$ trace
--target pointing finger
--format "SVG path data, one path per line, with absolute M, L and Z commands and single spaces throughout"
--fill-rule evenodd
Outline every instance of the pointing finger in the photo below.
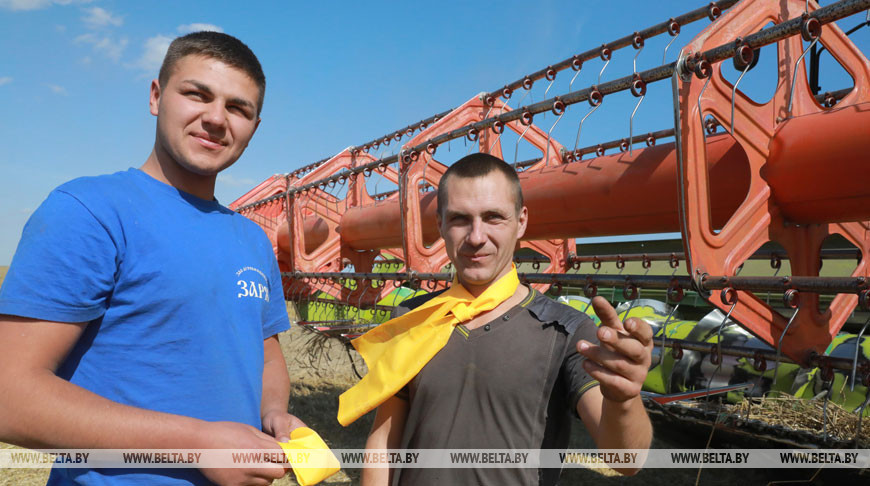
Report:
M 623 324 L 615 310 L 606 299 L 600 296 L 597 296 L 592 299 L 591 303 L 596 314 L 601 321 L 602 325 L 620 331 L 624 331 Z

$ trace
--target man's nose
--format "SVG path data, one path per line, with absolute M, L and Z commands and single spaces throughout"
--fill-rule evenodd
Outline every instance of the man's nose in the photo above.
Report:
M 476 219 L 472 222 L 470 231 L 467 237 L 467 244 L 474 246 L 482 246 L 486 241 L 486 234 L 484 226 L 483 221 L 479 219 Z
M 214 127 L 224 127 L 226 124 L 226 113 L 221 104 L 216 102 L 212 102 L 205 105 L 204 111 L 202 116 L 202 120 L 204 124 Z

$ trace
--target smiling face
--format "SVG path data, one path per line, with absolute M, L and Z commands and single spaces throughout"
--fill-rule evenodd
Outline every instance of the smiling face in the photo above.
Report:
M 460 282 L 468 291 L 475 295 L 482 293 L 490 284 L 510 271 L 514 252 L 517 242 L 524 233 L 527 222 L 527 210 L 524 206 L 517 212 L 514 191 L 506 176 L 496 170 L 483 176 L 468 178 L 449 176 L 440 183 L 449 185 L 445 205 L 437 216 L 440 234 L 444 240 L 447 254 L 453 264 Z
M 244 72 L 213 58 L 199 55 L 190 55 L 178 60 L 163 87 L 156 79 L 151 85 L 150 108 L 152 114 L 157 116 L 157 131 L 155 151 L 159 157 L 166 158 L 190 177 L 202 176 L 213 180 L 217 173 L 232 165 L 245 150 L 258 125 L 257 102 L 260 92 L 255 82 Z

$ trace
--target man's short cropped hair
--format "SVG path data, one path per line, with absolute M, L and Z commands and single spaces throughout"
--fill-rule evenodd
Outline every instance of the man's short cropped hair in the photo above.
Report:
M 474 178 L 483 177 L 493 172 L 498 172 L 504 175 L 512 189 L 517 214 L 521 213 L 524 203 L 520 182 L 516 170 L 501 159 L 492 155 L 484 153 L 475 153 L 464 157 L 449 167 L 443 175 L 438 186 L 437 199 L 437 211 L 439 215 L 443 215 L 442 211 L 446 207 L 448 195 L 448 179 L 453 177 L 462 178 Z
M 159 72 L 158 79 L 161 87 L 166 85 L 176 63 L 181 59 L 189 55 L 198 55 L 215 59 L 244 72 L 255 82 L 259 89 L 259 95 L 257 109 L 258 116 L 262 109 L 264 98 L 266 81 L 260 62 L 250 48 L 238 39 L 230 35 L 222 33 L 209 31 L 202 31 L 188 34 L 174 39 L 168 49 Z

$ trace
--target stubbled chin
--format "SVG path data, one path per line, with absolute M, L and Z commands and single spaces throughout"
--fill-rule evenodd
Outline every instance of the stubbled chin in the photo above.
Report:
M 480 269 L 469 269 L 460 273 L 460 279 L 464 282 L 468 284 L 477 285 L 482 285 L 487 283 L 492 280 L 491 277 L 492 276 L 491 272 Z

